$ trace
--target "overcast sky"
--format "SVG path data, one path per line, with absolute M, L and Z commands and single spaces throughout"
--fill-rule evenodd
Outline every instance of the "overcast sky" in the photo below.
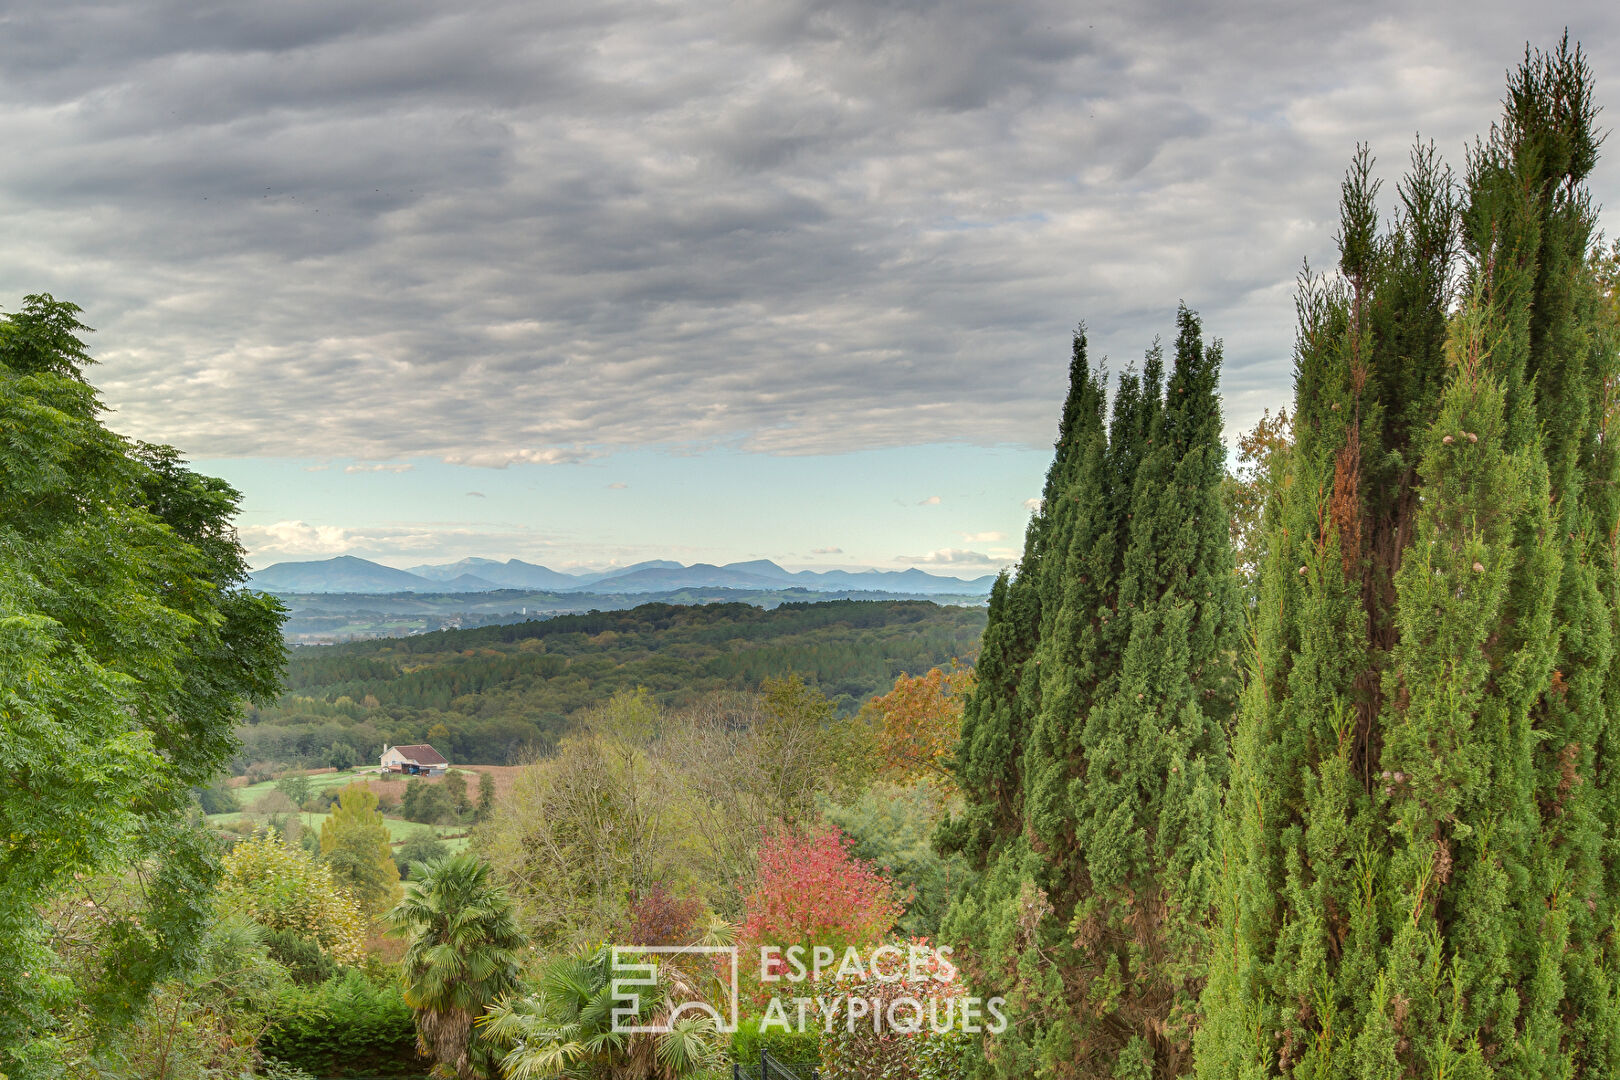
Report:
M 1288 400 L 1294 279 L 1303 259 L 1331 263 L 1338 180 L 1358 140 L 1369 141 L 1392 182 L 1418 132 L 1460 168 L 1466 142 L 1495 119 L 1505 72 L 1528 42 L 1551 47 L 1566 24 L 1589 51 L 1608 118 L 1620 113 L 1620 4 L 1049 3 L 1038 0 L 649 2 L 508 0 L 75 3 L 71 0 L 0 0 L 0 306 L 44 290 L 84 306 L 113 427 L 176 446 L 245 490 L 242 532 L 256 564 L 353 552 L 398 565 L 481 554 L 570 566 L 659 556 L 711 562 L 765 556 L 795 565 L 911 565 L 974 574 L 1012 559 L 1050 451 L 1073 325 L 1084 318 L 1114 371 L 1142 353 L 1184 299 L 1226 345 L 1224 388 L 1229 435 Z M 1601 204 L 1620 200 L 1620 168 L 1611 156 L 1592 183 Z

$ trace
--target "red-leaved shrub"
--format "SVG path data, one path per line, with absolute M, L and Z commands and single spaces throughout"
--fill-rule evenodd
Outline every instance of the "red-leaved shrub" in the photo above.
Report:
M 849 946 L 864 950 L 880 943 L 904 910 L 892 884 L 877 868 L 851 854 L 849 841 L 834 827 L 797 833 L 784 828 L 765 837 L 760 847 L 758 877 L 747 898 L 745 919 L 737 940 L 742 947 L 741 961 L 746 980 L 757 981 L 761 946 L 775 947 L 784 952 L 793 945 L 804 946 L 807 965 L 816 946 L 828 947 L 839 957 Z

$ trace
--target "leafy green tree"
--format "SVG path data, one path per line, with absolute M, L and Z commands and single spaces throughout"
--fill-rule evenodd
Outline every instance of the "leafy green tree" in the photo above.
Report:
M 1218 388 L 1220 345 L 1205 346 L 1198 317 L 1182 308 L 1169 379 L 1157 344 L 1140 372 L 1124 374 L 1107 424 L 1102 377 L 1088 364 L 1084 335 L 1076 335 L 1070 391 L 1043 506 L 1030 528 L 1017 582 L 999 585 L 981 655 L 991 658 L 966 709 L 957 769 L 968 806 L 940 834 L 946 849 L 965 853 L 983 875 L 947 916 L 944 936 L 964 949 L 964 969 L 980 993 L 1005 995 L 1021 1023 L 999 1038 L 993 1062 L 1000 1076 L 1174 1075 L 1187 1069 L 1207 946 L 1201 927 L 1211 899 L 1205 867 L 1226 768 L 1225 725 L 1236 691 L 1237 587 L 1222 496 L 1225 475 Z
M 454 806 L 449 793 L 441 784 L 433 784 L 413 777 L 407 784 L 401 803 L 401 814 L 406 820 L 426 824 L 437 824 L 451 820 L 454 815 Z
M 320 855 L 332 872 L 335 880 L 349 889 L 364 910 L 376 915 L 399 899 L 399 873 L 392 856 L 391 836 L 378 806 L 378 798 L 367 786 L 355 784 L 343 789 L 332 812 L 323 823 L 320 832 Z
M 395 931 L 406 939 L 407 947 L 401 969 L 406 1001 L 415 1011 L 419 1048 L 437 1063 L 436 1068 L 464 1080 L 488 1073 L 483 1053 L 476 1044 L 472 1023 L 494 1003 L 518 989 L 518 955 L 526 942 L 514 917 L 510 901 L 491 877 L 489 865 L 471 854 L 461 854 L 423 865 L 421 875 L 406 885 L 404 898 L 388 915 Z
M 221 781 L 209 786 L 196 788 L 198 801 L 204 814 L 218 814 L 239 812 L 242 808 L 241 802 L 235 790 Z
M 207 835 L 186 825 L 192 791 L 223 772 L 233 748 L 231 729 L 244 700 L 273 700 L 283 660 L 278 602 L 246 589 L 247 567 L 231 523 L 239 497 L 226 483 L 190 472 L 172 448 L 133 443 L 104 428 L 101 403 L 83 375 L 89 362 L 77 306 L 35 294 L 15 313 L 0 318 L 0 554 L 0 753 L 8 775 L 0 790 L 0 836 L 13 838 L 0 855 L 0 1054 L 0 1070 L 17 1080 L 49 1071 L 60 1049 L 52 1006 L 72 1002 L 111 1026 L 138 1009 L 153 985 L 184 973 L 207 921 L 215 864 Z M 82 879 L 110 867 L 131 865 L 147 872 L 147 904 L 106 928 L 105 964 L 79 981 L 55 975 L 58 965 L 45 942 L 40 911 Z
M 310 799 L 312 792 L 312 782 L 309 776 L 301 774 L 291 774 L 278 779 L 275 783 L 275 789 L 285 795 L 295 807 L 301 807 Z
M 753 725 L 759 753 L 755 766 L 764 771 L 762 791 L 775 805 L 768 809 L 774 818 L 790 825 L 800 825 L 815 819 L 818 797 L 849 798 L 861 790 L 875 770 L 874 743 L 871 730 L 858 716 L 840 716 L 835 705 L 822 691 L 809 685 L 797 674 L 766 680 L 761 685 L 762 714 Z
M 431 832 L 422 831 L 410 836 L 394 851 L 394 860 L 400 879 L 408 878 L 413 865 L 431 862 L 446 857 L 451 853 L 449 847 Z
M 266 951 L 262 927 L 239 915 L 230 915 L 211 922 L 200 943 L 198 963 L 183 976 L 158 984 L 146 1008 L 128 1028 L 93 1050 L 81 1075 L 182 1078 L 248 1075 L 257 1062 L 257 1043 L 274 1021 L 279 996 L 287 987 L 287 974 Z
M 417 809 L 422 793 L 426 787 L 423 781 L 416 777 L 411 777 L 406 783 L 404 793 L 400 801 L 400 813 L 408 820 L 416 820 Z
M 302 849 L 289 845 L 274 833 L 264 833 L 236 844 L 224 857 L 219 899 L 226 909 L 244 914 L 271 931 L 289 931 L 313 942 L 340 964 L 358 964 L 364 955 L 365 914 L 351 893 L 335 881 L 330 868 Z
M 829 807 L 825 816 L 851 839 L 853 855 L 880 868 L 899 887 L 898 894 L 904 897 L 905 911 L 897 925 L 903 936 L 938 939 L 944 914 L 954 893 L 967 879 L 967 870 L 960 856 L 943 856 L 934 849 L 932 837 L 946 813 L 946 797 L 940 784 L 926 774 L 908 785 L 877 781 L 850 804 Z
M 660 738 L 649 748 L 659 762 L 660 775 L 672 777 L 678 792 L 673 816 L 683 850 L 712 908 L 726 918 L 741 918 L 741 902 L 756 872 L 760 839 L 783 824 L 802 829 L 815 825 L 825 802 L 847 802 L 862 791 L 877 765 L 870 728 L 859 718 L 838 716 L 824 695 L 795 677 L 776 684 L 774 703 L 758 695 L 714 694 L 666 717 Z
M 478 800 L 476 808 L 477 817 L 479 821 L 487 820 L 493 811 L 495 803 L 496 785 L 493 774 L 486 771 L 479 773 L 479 787 Z
M 471 809 L 471 804 L 469 800 L 466 774 L 459 771 L 450 771 L 444 776 L 441 785 L 449 798 L 453 810 L 458 814 L 465 813 Z
M 686 876 L 683 821 L 677 815 L 678 777 L 645 747 L 606 735 L 599 729 L 566 739 L 555 754 L 520 772 L 504 808 L 480 829 L 479 845 L 517 901 L 524 929 L 541 949 L 564 948 L 580 943 L 604 940 L 610 929 L 622 922 L 629 897 L 642 894 L 656 882 L 682 882 Z
M 1368 154 L 1359 153 L 1343 187 L 1338 277 L 1306 280 L 1299 304 L 1294 449 L 1266 525 L 1265 561 L 1222 840 L 1220 907 L 1197 1057 L 1198 1076 L 1533 1077 L 1612 1075 L 1619 1066 L 1612 930 L 1615 914 L 1610 716 L 1615 715 L 1615 461 L 1604 434 L 1617 357 L 1588 264 L 1592 209 L 1583 182 L 1596 156 L 1589 70 L 1567 42 L 1552 54 L 1530 53 L 1510 79 L 1504 120 L 1476 150 L 1461 189 L 1424 146 L 1415 153 L 1392 228 L 1380 235 Z M 1465 292 L 1453 311 L 1448 281 L 1461 277 Z
M 327 755 L 327 763 L 339 773 L 353 769 L 360 761 L 359 755 L 350 744 L 342 742 L 334 742 L 329 749 Z

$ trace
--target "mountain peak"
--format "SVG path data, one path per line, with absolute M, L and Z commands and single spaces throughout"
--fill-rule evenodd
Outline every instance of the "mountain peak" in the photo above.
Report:
M 933 574 L 916 567 L 900 570 L 864 570 L 788 571 L 770 559 L 757 559 L 718 566 L 707 562 L 687 566 L 672 560 L 646 560 L 626 567 L 568 574 L 513 558 L 503 561 L 473 556 L 448 564 L 427 564 L 400 571 L 351 554 L 327 559 L 278 563 L 250 575 L 256 587 L 280 593 L 351 593 L 378 594 L 412 592 L 460 593 L 510 589 L 557 593 L 599 592 L 620 595 L 721 588 L 748 591 L 769 591 L 791 588 L 817 593 L 843 592 L 904 593 L 912 595 L 976 595 L 988 593 L 993 574 L 970 579 Z

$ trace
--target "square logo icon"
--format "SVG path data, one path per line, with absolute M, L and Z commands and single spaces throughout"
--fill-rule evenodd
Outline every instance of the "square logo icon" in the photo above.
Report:
M 700 1015 L 710 1017 L 720 1034 L 736 1033 L 739 1013 L 738 952 L 737 946 L 614 946 L 611 950 L 611 995 L 616 1003 L 611 1016 L 611 1031 L 620 1034 L 661 1034 L 669 1032 L 676 1022 L 687 1016 Z M 729 1014 L 724 1015 L 709 1002 L 699 999 L 682 1002 L 673 1007 L 660 1023 L 642 1024 L 643 991 L 654 997 L 660 982 L 660 957 L 709 956 L 722 958 L 727 969 L 723 977 Z

